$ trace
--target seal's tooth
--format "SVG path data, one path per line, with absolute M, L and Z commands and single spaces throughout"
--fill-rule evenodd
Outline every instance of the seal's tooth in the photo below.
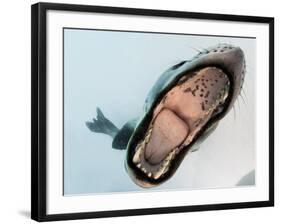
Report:
M 153 177 L 154 179 L 158 179 L 162 174 L 162 172 L 159 172 L 159 171 L 155 173 L 154 172 Z
M 173 159 L 175 155 L 176 151 L 174 150 L 171 152 L 170 152 L 167 158 L 169 161 Z
M 150 134 L 146 136 L 145 139 L 145 140 L 146 145 L 149 141 L 150 139 L 150 135 L 152 134 Z
M 147 132 L 143 142 L 144 145 L 141 147 L 145 147 L 145 143 L 146 145 L 150 140 L 150 139 L 152 132 L 152 126 Z
M 162 163 L 159 170 L 155 173 L 153 173 L 153 178 L 156 179 L 157 179 L 167 171 L 169 167 L 170 162 L 174 157 L 176 153 L 176 152 L 174 149 L 173 151 L 168 154 L 168 155 Z
M 176 151 L 176 149 L 173 150 L 173 151 L 168 154 L 168 156 L 167 156 L 162 164 L 167 165 L 168 165 L 169 162 L 174 158 Z
M 143 167 L 140 169 L 145 173 L 147 173 L 147 170 Z
M 159 170 L 155 173 L 153 173 L 153 177 L 154 179 L 158 179 L 164 172 L 166 168 L 166 166 L 161 166 Z
M 152 173 L 150 171 L 147 175 L 149 176 L 147 177 L 151 177 L 152 175 Z
M 170 160 L 168 159 L 166 160 L 164 160 L 161 165 L 161 169 L 163 166 L 165 168 L 169 166 Z
M 224 91 L 223 96 L 223 103 L 225 101 L 228 96 L 228 92 L 226 91 Z
M 140 162 L 140 158 L 141 154 L 142 153 L 145 146 L 145 142 L 144 141 L 142 142 L 136 147 L 136 151 L 134 157 L 133 156 L 133 161 L 134 163 L 138 163 Z
M 138 168 L 141 168 L 141 164 L 139 162 L 137 165 Z
M 162 162 L 161 167 L 165 167 L 164 168 L 168 167 L 170 162 L 172 159 L 170 156 L 168 157 Z
M 142 146 L 139 146 L 137 149 L 133 158 L 133 161 L 135 164 L 140 162 L 140 155 L 142 151 Z

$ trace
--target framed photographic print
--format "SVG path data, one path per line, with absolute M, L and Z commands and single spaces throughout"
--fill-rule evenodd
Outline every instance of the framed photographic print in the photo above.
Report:
M 38 221 L 44 221 L 166 213 L 270 206 L 274 204 L 274 18 L 143 9 L 44 3 L 32 5 L 32 218 Z

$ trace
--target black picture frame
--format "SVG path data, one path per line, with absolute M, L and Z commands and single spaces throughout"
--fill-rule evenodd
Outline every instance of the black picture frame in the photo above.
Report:
M 268 17 L 261 17 L 219 14 L 200 13 L 177 11 L 171 11 L 131 8 L 108 7 L 83 5 L 44 3 L 32 4 L 31 23 L 31 39 L 32 43 L 31 48 L 31 78 L 31 93 L 32 97 L 31 114 L 32 139 L 31 166 L 31 218 L 37 221 L 49 221 L 107 217 L 141 215 L 152 214 L 185 212 L 215 210 L 274 206 L 274 18 Z M 219 204 L 171 207 L 124 210 L 59 214 L 50 215 L 46 213 L 46 143 L 46 133 L 47 121 L 46 106 L 46 35 L 46 12 L 49 10 L 57 10 L 81 12 L 95 12 L 117 14 L 166 17 L 200 19 L 223 21 L 246 22 L 269 24 L 269 116 L 269 200 L 265 201 Z

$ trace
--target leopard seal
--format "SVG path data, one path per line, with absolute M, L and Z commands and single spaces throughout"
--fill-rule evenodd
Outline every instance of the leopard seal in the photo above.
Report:
M 163 183 L 173 176 L 186 154 L 197 150 L 207 137 L 215 130 L 218 125 L 220 120 L 230 111 L 241 92 L 245 76 L 245 66 L 246 68 L 244 53 L 240 47 L 228 44 L 219 44 L 198 52 L 193 58 L 181 62 L 173 66 L 164 72 L 158 79 L 149 92 L 145 101 L 143 112 L 139 117 L 128 121 L 120 130 L 108 119 L 103 114 L 101 110 L 97 107 L 97 118 L 86 122 L 86 126 L 93 132 L 107 134 L 113 138 L 112 144 L 112 148 L 126 151 L 125 167 L 132 180 L 138 185 L 145 188 L 156 186 Z

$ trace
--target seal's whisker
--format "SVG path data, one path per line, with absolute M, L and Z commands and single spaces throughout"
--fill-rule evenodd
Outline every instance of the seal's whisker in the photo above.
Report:
M 241 97 L 242 95 L 246 102 L 248 100 L 247 97 L 246 93 L 245 92 L 244 88 L 242 88 L 241 91 Z
M 246 89 L 248 86 L 247 79 L 244 79 L 243 84 L 243 85 Z
M 245 69 L 247 72 L 248 75 L 249 71 L 252 71 L 253 69 L 254 68 L 248 65 L 250 64 L 245 63 Z
M 235 104 L 233 104 L 233 111 L 234 117 L 234 121 L 236 121 L 236 113 Z
M 206 48 L 202 48 L 205 53 L 209 53 L 210 51 L 210 50 Z
M 191 46 L 189 47 L 198 53 L 202 53 L 203 52 L 199 49 Z
M 238 100 L 240 96 L 242 100 L 244 105 L 247 107 L 247 104 L 244 99 L 242 94 L 240 93 L 238 98 Z
M 238 96 L 237 101 L 239 113 L 241 111 L 239 98 Z

